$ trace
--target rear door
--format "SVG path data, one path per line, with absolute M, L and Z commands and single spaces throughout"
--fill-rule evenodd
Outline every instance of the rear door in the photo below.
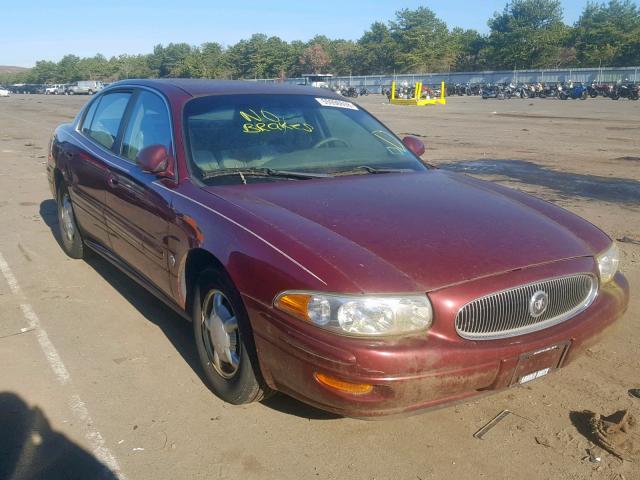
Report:
M 107 166 L 114 156 L 112 149 L 116 143 L 122 120 L 132 92 L 114 92 L 96 98 L 89 106 L 78 132 L 74 133 L 74 139 L 61 145 L 67 169 L 67 177 L 70 182 L 69 191 L 77 220 L 85 235 L 96 242 L 108 248 L 109 240 L 104 215 L 108 175 Z
M 157 175 L 143 172 L 137 165 L 137 157 L 139 152 L 147 146 L 159 144 L 164 145 L 169 153 L 173 151 L 173 145 L 169 112 L 163 97 L 149 90 L 141 89 L 136 94 L 123 132 L 119 157 L 115 163 L 108 165 L 108 188 L 106 198 L 107 207 L 105 214 L 110 234 L 110 240 L 114 253 L 138 273 L 166 294 L 170 294 L 168 254 L 166 240 L 169 223 L 174 217 L 167 191 L 156 185 Z

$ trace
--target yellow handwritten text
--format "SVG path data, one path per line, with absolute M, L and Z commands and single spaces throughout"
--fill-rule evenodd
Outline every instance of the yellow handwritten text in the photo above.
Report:
M 240 111 L 240 115 L 247 121 L 243 125 L 243 132 L 252 134 L 279 131 L 285 132 L 290 130 L 310 133 L 315 129 L 307 123 L 290 123 L 276 115 L 264 109 L 257 113 L 253 108 L 247 111 Z
M 388 133 L 381 130 L 370 132 L 383 143 L 388 151 L 393 155 L 398 155 L 402 154 L 406 152 L 406 147 L 394 137 Z

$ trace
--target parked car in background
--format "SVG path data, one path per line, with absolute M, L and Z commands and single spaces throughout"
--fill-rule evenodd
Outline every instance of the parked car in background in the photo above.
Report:
M 10 91 L 6 88 L 2 86 L 0 86 L 0 97 L 7 97 L 10 95 Z
M 14 84 L 9 87 L 10 91 L 14 93 L 23 94 L 45 94 L 45 85 L 41 84 Z
M 72 84 L 67 87 L 66 93 L 70 95 L 85 94 L 92 95 L 100 91 L 105 87 L 101 81 L 79 81 Z
M 68 86 L 67 84 L 53 84 L 55 85 L 50 85 L 45 88 L 45 94 L 50 95 L 62 95 L 66 93 L 66 90 Z
M 419 159 L 426 147 L 416 136 L 400 139 L 361 107 L 327 89 L 246 82 L 166 79 L 115 82 L 86 104 L 72 122 L 58 126 L 52 138 L 47 163 L 48 180 L 57 205 L 61 246 L 70 257 L 82 258 L 88 248 L 103 256 L 192 322 L 198 356 L 208 387 L 222 399 L 235 405 L 255 401 L 276 389 L 323 409 L 345 415 L 363 417 L 405 412 L 452 402 L 536 380 L 577 359 L 627 309 L 630 287 L 618 268 L 617 244 L 593 224 L 555 205 L 498 184 L 428 166 Z

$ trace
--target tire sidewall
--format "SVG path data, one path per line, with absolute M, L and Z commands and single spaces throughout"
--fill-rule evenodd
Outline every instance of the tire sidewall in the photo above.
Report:
M 57 198 L 57 208 L 58 230 L 60 237 L 60 242 L 63 249 L 68 256 L 72 258 L 79 259 L 83 258 L 84 254 L 84 248 L 81 231 L 80 230 L 73 209 L 73 205 L 71 202 L 72 214 L 72 219 L 75 229 L 75 234 L 73 240 L 68 239 L 63 227 L 62 214 L 62 205 L 64 197 L 69 195 L 67 187 L 64 184 L 59 187 Z
M 239 293 L 227 275 L 214 269 L 207 269 L 200 275 L 193 297 L 192 314 L 193 332 L 199 359 L 208 385 L 212 392 L 225 401 L 232 404 L 246 404 L 261 399 L 263 391 L 253 336 L 247 313 Z M 238 322 L 241 348 L 240 353 L 240 364 L 237 372 L 232 378 L 226 379 L 219 375 L 209 360 L 205 348 L 201 326 L 202 318 L 202 303 L 208 292 L 213 289 L 220 290 L 228 299 L 233 309 Z

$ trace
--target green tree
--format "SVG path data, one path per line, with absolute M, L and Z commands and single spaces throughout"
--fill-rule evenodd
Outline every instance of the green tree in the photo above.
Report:
M 36 62 L 35 66 L 31 69 L 30 74 L 30 80 L 34 83 L 54 83 L 59 79 L 58 66 L 55 62 L 42 60 Z
M 563 22 L 563 11 L 559 0 L 515 0 L 507 5 L 502 13 L 495 13 L 488 23 L 491 31 L 487 43 L 487 54 L 490 65 L 495 68 L 502 69 L 512 69 L 539 68 L 557 66 L 561 51 L 568 37 L 569 29 Z
M 462 71 L 473 71 L 482 68 L 486 65 L 486 60 L 485 56 L 487 39 L 475 30 L 465 30 L 456 26 L 450 33 L 449 43 L 452 54 L 452 59 L 451 70 Z
M 613 66 L 636 65 L 640 64 L 640 10 L 636 4 L 628 0 L 613 0 L 606 4 L 589 2 L 575 25 L 573 36 L 577 59 L 580 66 L 589 67 L 600 66 Z
M 200 48 L 202 56 L 202 60 L 205 71 L 205 77 L 210 78 L 229 78 L 230 74 L 230 68 L 229 68 L 223 47 L 219 44 L 214 42 L 208 42 L 203 44 Z
M 358 67 L 359 51 L 359 47 L 354 41 L 339 39 L 337 40 L 333 40 L 329 43 L 327 52 L 326 52 L 329 58 L 329 63 L 328 67 L 331 72 L 337 75 L 344 75 L 359 74 L 360 70 Z
M 405 71 L 414 71 L 423 72 L 447 70 L 454 60 L 454 55 L 449 40 L 449 33 L 446 23 L 438 18 L 433 11 L 425 7 L 420 7 L 414 10 L 405 9 L 396 13 L 396 20 L 389 24 L 391 32 L 398 46 L 396 53 L 396 60 L 400 70 Z
M 151 55 L 149 63 L 149 67 L 156 72 L 158 77 L 164 77 L 171 76 L 176 67 L 179 63 L 184 61 L 185 57 L 192 53 L 192 47 L 186 43 L 170 43 L 165 47 L 160 44 L 154 46 L 153 52 Z
M 156 72 L 149 66 L 151 59 L 151 55 L 130 55 L 124 54 L 117 57 L 111 58 L 109 62 L 112 66 L 114 73 L 113 80 L 116 80 L 132 78 L 148 78 L 156 76 Z
M 399 49 L 398 45 L 389 28 L 382 22 L 374 22 L 358 41 L 359 49 L 359 55 L 357 68 L 355 70 L 362 74 L 382 74 L 394 71 L 399 67 L 396 62 Z
M 57 65 L 58 75 L 58 79 L 63 82 L 72 82 L 76 81 L 81 80 L 81 73 L 79 67 L 80 58 L 78 56 L 69 54 L 71 55 L 66 55 L 59 61 Z
M 268 37 L 263 34 L 255 34 L 247 40 L 242 40 L 229 48 L 226 52 L 226 61 L 233 74 L 234 78 L 273 78 L 278 77 L 282 69 L 287 70 L 291 63 L 288 44 L 278 37 Z
M 98 54 L 93 57 L 88 57 L 80 59 L 78 63 L 78 67 L 79 73 L 82 79 L 95 80 L 106 80 L 111 78 L 115 72 L 106 58 L 102 54 Z

